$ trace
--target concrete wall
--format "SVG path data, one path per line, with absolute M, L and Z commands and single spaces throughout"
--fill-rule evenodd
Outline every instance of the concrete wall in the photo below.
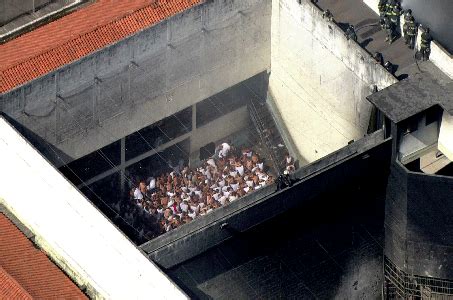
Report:
M 399 163 L 395 163 L 391 166 L 387 189 L 385 208 L 385 255 L 401 269 L 405 270 L 407 259 L 406 248 L 407 216 L 407 172 L 403 166 Z
M 426 126 L 426 118 L 424 117 L 419 120 L 418 125 L 418 129 L 415 131 L 401 136 L 400 140 L 398 157 L 403 164 L 409 163 L 411 161 L 421 156 L 424 150 L 427 150 L 427 148 L 434 147 L 437 143 L 439 135 L 439 122 L 434 122 Z
M 56 147 L 72 159 L 76 159 L 223 90 L 260 72 L 270 68 L 270 40 L 271 2 L 255 0 L 217 0 L 208 1 L 84 58 L 1 96 L 0 101 L 0 110 L 29 130 Z
M 451 263 L 453 239 L 450 233 L 453 226 L 453 204 L 451 195 L 453 194 L 453 178 L 412 172 L 403 167 L 400 163 L 393 163 L 387 191 L 385 223 L 385 255 L 401 269 L 410 274 L 447 279 L 453 277 L 453 267 Z
M 367 130 L 372 106 L 364 98 L 371 93 L 372 86 L 376 84 L 380 90 L 398 81 L 381 66 L 376 64 L 370 55 L 355 42 L 346 40 L 343 31 L 334 24 L 323 19 L 322 12 L 308 0 L 302 0 L 300 5 L 297 0 L 274 0 L 272 10 L 272 71 L 270 79 L 270 92 L 275 100 L 277 108 L 281 115 L 299 153 L 302 163 L 312 162 L 346 145 L 350 140 L 362 138 Z
M 36 8 L 43 5 L 48 4 L 51 0 L 2 0 L 0 3 L 0 25 L 6 23 L 11 20 L 23 14 L 31 12 Z
M 428 175 L 418 173 L 408 172 L 407 213 L 407 272 L 411 274 L 418 274 L 424 276 L 448 279 L 453 278 L 453 267 L 452 263 L 453 251 L 453 237 L 452 233 L 453 225 L 453 203 L 452 199 L 453 191 L 453 178 L 444 176 Z
M 431 44 L 431 49 L 430 60 L 441 70 L 453 80 L 453 55 L 452 55 L 445 49 L 435 41 L 434 40 Z

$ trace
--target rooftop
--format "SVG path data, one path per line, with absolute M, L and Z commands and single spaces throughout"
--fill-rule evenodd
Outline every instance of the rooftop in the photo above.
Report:
M 0 213 L 0 275 L 0 298 L 5 299 L 33 299 L 31 297 L 45 299 L 57 298 L 78 299 L 87 299 L 83 292 L 54 264 L 51 262 L 44 252 L 36 248 L 30 240 L 2 213 Z
M 140 0 L 120 1 L 100 0 L 64 17 L 23 35 L 0 46 L 1 55 L 0 60 L 0 94 L 13 88 L 50 72 L 64 65 L 74 61 L 110 44 L 114 43 L 156 23 L 202 2 L 202 0 L 177 0 L 157 1 Z
M 402 121 L 435 105 L 439 105 L 451 115 L 453 115 L 453 81 L 429 61 L 428 62 L 412 65 L 408 71 L 413 75 L 366 98 L 386 115 L 392 121 L 396 123 Z

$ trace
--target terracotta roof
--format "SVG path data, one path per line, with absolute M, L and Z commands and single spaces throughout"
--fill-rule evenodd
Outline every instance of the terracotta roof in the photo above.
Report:
M 0 273 L 0 299 L 30 299 L 30 296 L 39 299 L 88 299 L 85 295 L 57 266 L 50 261 L 46 254 L 34 247 L 34 246 L 10 220 L 0 213 L 0 264 L 1 268 Z M 15 297 L 10 297 L 11 293 Z
M 26 291 L 25 291 L 19 283 L 13 278 L 0 266 L 0 298 L 3 299 L 32 299 L 31 295 Z
M 203 1 L 204 0 L 129 0 L 125 1 L 103 0 L 98 1 L 62 18 L 38 28 L 0 46 L 0 94 L 47 73 L 97 50 L 122 39 L 171 16 L 181 12 Z

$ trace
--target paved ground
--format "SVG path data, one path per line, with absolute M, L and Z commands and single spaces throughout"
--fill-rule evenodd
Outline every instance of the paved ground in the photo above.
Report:
M 398 65 L 396 76 L 402 75 L 401 69 L 414 63 L 414 51 L 407 48 L 404 43 L 404 39 L 400 38 L 390 45 L 385 41 L 386 35 L 381 29 L 378 23 L 379 19 L 378 15 L 372 10 L 361 0 L 319 0 L 317 4 L 322 10 L 329 9 L 333 15 L 335 22 L 345 30 L 349 24 L 353 24 L 357 31 L 358 41 L 364 48 L 372 54 L 376 52 L 382 52 L 385 61 L 389 61 L 394 64 Z

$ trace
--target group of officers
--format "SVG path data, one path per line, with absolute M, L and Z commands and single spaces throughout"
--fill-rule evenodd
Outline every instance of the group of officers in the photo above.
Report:
M 380 22 L 381 28 L 385 30 L 387 34 L 386 40 L 391 44 L 398 36 L 398 31 L 400 16 L 404 13 L 403 35 L 405 40 L 405 44 L 411 49 L 414 49 L 417 33 L 417 25 L 410 9 L 409 9 L 404 12 L 401 8 L 400 3 L 395 0 L 379 0 L 378 8 L 380 15 Z M 420 52 L 422 60 L 426 60 L 429 58 L 430 50 L 430 43 L 432 40 L 428 27 L 425 27 L 421 37 Z

